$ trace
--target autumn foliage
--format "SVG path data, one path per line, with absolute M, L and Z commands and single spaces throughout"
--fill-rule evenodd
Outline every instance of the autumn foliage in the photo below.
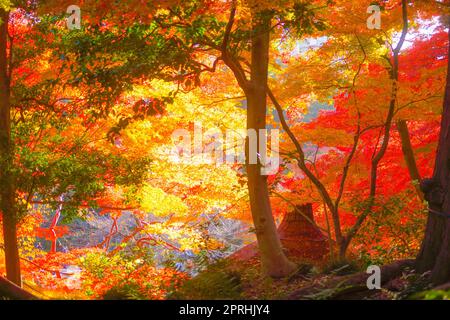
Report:
M 448 54 L 447 6 L 433 1 L 380 0 L 382 29 L 367 29 L 367 8 L 373 1 L 222 1 L 206 0 L 184 1 L 80 1 L 82 29 L 69 30 L 66 24 L 68 1 L 0 1 L 0 8 L 6 27 L 2 76 L 10 88 L 2 106 L 10 118 L 7 126 L 0 126 L 1 162 L 0 187 L 4 187 L 1 222 L 17 224 L 16 237 L 24 288 L 44 297 L 95 299 L 164 299 L 210 265 L 253 243 L 255 254 L 259 246 L 264 269 L 266 243 L 278 248 L 279 234 L 273 233 L 268 241 L 258 232 L 273 221 L 278 226 L 286 215 L 309 203 L 313 214 L 298 225 L 308 230 L 300 248 L 283 238 L 279 258 L 294 261 L 305 259 L 319 264 L 351 258 L 364 265 L 415 257 L 420 248 L 428 211 L 419 183 L 433 174 L 447 74 Z M 175 161 L 173 133 L 180 129 L 190 133 L 193 149 L 198 145 L 194 134 L 200 124 L 204 134 L 200 150 L 209 152 L 217 141 L 204 133 L 208 130 L 240 132 L 251 127 L 250 118 L 257 101 L 266 101 L 263 111 L 264 127 L 280 130 L 280 165 L 278 171 L 255 183 L 251 177 L 252 167 L 245 163 L 217 162 L 218 153 L 207 163 Z M 254 184 L 267 187 L 270 221 L 256 213 L 265 199 L 254 199 Z M 0 275 L 6 276 L 9 256 L 0 255 Z M 0 248 L 9 247 L 9 236 L 1 233 Z M 257 59 L 267 63 L 266 78 Z

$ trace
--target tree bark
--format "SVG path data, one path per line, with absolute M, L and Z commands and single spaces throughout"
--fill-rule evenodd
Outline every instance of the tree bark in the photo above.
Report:
M 416 261 L 416 267 L 417 271 L 422 272 L 432 270 L 432 281 L 436 284 L 441 284 L 450 281 L 450 218 L 438 214 L 441 213 L 449 215 L 450 211 L 450 118 L 450 60 L 449 58 L 443 110 L 441 123 L 439 143 L 438 145 L 433 176 L 431 180 L 427 180 L 422 183 L 422 189 L 425 194 L 425 198 L 428 202 L 430 210 L 427 223 L 424 239 L 422 243 L 421 249 Z M 450 44 L 449 46 L 449 56 L 450 54 Z M 450 31 L 449 33 L 449 42 L 450 40 Z
M 410 177 L 413 182 L 415 181 L 418 182 L 414 184 L 417 194 L 420 200 L 423 201 L 424 199 L 423 193 L 420 188 L 419 184 L 421 180 L 420 174 L 417 165 L 411 142 L 407 124 L 406 120 L 398 120 L 396 124 L 401 140 L 402 147 L 402 151 L 409 173 Z
M 3 221 L 3 230 L 5 253 L 5 259 L 7 275 L 8 279 L 19 286 L 21 286 L 20 263 L 17 239 L 17 213 L 15 203 L 15 196 L 14 179 L 11 174 L 12 164 L 11 124 L 10 111 L 10 75 L 7 73 L 10 67 L 8 61 L 8 49 L 7 45 L 8 37 L 8 25 L 9 13 L 0 8 L 0 18 L 1 22 L 0 29 L 0 155 L 1 159 L 0 172 L 0 209 L 2 213 Z
M 389 144 L 391 133 L 391 128 L 395 114 L 395 110 L 397 99 L 399 76 L 398 78 L 399 64 L 399 54 L 407 35 L 408 29 L 408 14 L 407 10 L 408 4 L 408 0 L 402 0 L 402 14 L 403 26 L 401 35 L 398 43 L 393 50 L 391 76 L 392 84 L 391 95 L 388 112 L 384 126 L 384 132 L 381 144 L 378 151 L 372 157 L 370 173 L 370 182 L 368 202 L 366 209 L 360 214 L 355 223 L 339 243 L 339 258 L 344 261 L 350 243 L 361 227 L 367 217 L 372 211 L 377 193 L 378 169 L 381 161 L 385 155 Z
M 287 275 L 295 270 L 295 265 L 288 260 L 283 252 L 281 243 L 277 233 L 276 225 L 272 214 L 267 181 L 267 177 L 261 174 L 261 164 L 259 158 L 256 164 L 250 163 L 249 149 L 249 140 L 247 139 L 246 147 L 248 186 L 251 210 L 255 228 L 262 266 L 265 273 L 273 277 L 282 277 Z M 247 102 L 247 129 L 252 129 L 256 131 L 258 138 L 257 154 L 261 154 L 259 147 L 259 129 L 266 129 L 266 113 L 267 109 L 266 92 L 268 77 L 269 49 L 270 39 L 270 18 L 263 13 L 258 15 L 258 19 L 254 25 L 251 54 L 252 58 L 251 65 L 251 75 L 250 86 L 246 92 Z

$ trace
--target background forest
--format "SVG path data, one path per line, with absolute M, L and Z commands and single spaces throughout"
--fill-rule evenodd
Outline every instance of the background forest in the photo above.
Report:
M 449 44 L 449 2 L 445 0 L 382 0 L 378 1 L 318 0 L 194 0 L 190 1 L 0 0 L 0 251 L 0 295 L 15 294 L 22 298 L 63 299 L 299 299 L 324 299 L 352 293 L 352 298 L 396 299 L 407 298 L 448 298 L 450 286 L 450 165 L 450 82 L 447 76 Z M 251 149 L 246 143 L 246 161 L 223 161 L 225 147 L 233 149 L 235 141 L 219 140 L 228 131 L 239 137 L 248 129 L 279 129 L 279 168 L 266 176 L 259 172 L 266 165 L 259 156 L 270 142 L 259 143 L 256 163 L 249 163 Z M 369 265 L 381 266 L 383 290 L 368 291 L 360 288 L 361 275 Z M 181 161 L 174 133 L 181 130 L 193 137 L 189 142 L 201 155 L 189 153 L 188 161 Z

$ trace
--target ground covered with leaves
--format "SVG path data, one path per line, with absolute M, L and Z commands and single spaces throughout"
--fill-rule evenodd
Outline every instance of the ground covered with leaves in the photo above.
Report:
M 274 279 L 263 275 L 258 258 L 256 257 L 245 262 L 229 260 L 219 262 L 183 284 L 179 290 L 168 298 L 173 299 L 219 299 L 280 300 L 353 300 L 357 299 L 372 300 L 450 300 L 450 284 L 437 287 L 431 284 L 429 273 L 417 274 L 411 265 L 410 261 L 406 261 L 405 266 L 398 268 L 395 262 L 393 276 L 382 285 L 381 289 L 368 290 L 365 281 L 369 275 L 365 273 L 366 269 L 354 262 L 344 262 L 327 264 L 305 263 L 305 259 L 297 259 L 298 270 L 286 278 Z

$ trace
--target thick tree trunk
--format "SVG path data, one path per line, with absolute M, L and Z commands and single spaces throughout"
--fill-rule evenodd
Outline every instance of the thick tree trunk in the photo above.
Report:
M 21 285 L 20 264 L 17 240 L 17 227 L 16 229 L 17 217 L 15 203 L 15 197 L 14 180 L 10 173 L 12 166 L 11 130 L 10 107 L 10 83 L 8 71 L 8 59 L 7 46 L 8 32 L 7 27 L 9 14 L 0 8 L 0 18 L 1 22 L 0 29 L 0 189 L 0 209 L 2 213 L 3 221 L 3 228 L 5 255 L 7 278 L 11 281 L 20 286 Z
M 407 166 L 411 180 L 416 182 L 418 182 L 414 184 L 417 194 L 421 201 L 425 200 L 424 199 L 423 194 L 420 188 L 419 184 L 421 180 L 420 174 L 416 162 L 415 157 L 412 146 L 408 129 L 407 122 L 404 120 L 398 120 L 396 124 L 401 140 L 403 156 Z
M 426 228 L 425 235 L 420 252 L 417 258 L 416 269 L 421 272 L 432 270 L 432 281 L 436 284 L 441 284 L 450 281 L 450 194 L 449 190 L 450 186 L 450 71 L 450 58 L 448 64 L 447 80 L 444 100 L 443 113 L 441 122 L 440 135 L 434 171 L 433 178 L 422 183 L 422 187 L 425 194 L 425 199 L 429 202 L 430 211 Z M 449 43 L 450 41 L 450 30 L 449 32 Z M 450 43 L 449 45 L 449 56 L 450 54 Z
M 252 216 L 254 223 L 262 265 L 264 272 L 273 277 L 282 277 L 291 273 L 295 268 L 294 264 L 287 259 L 282 249 L 282 246 L 278 236 L 275 222 L 272 213 L 267 182 L 267 178 L 261 174 L 261 164 L 259 158 L 256 164 L 249 163 L 249 158 L 254 158 L 249 155 L 248 139 L 246 148 L 247 158 L 247 164 L 248 186 Z M 269 46 L 270 40 L 270 18 L 263 18 L 255 24 L 253 40 L 252 41 L 251 84 L 249 89 L 246 93 L 248 110 L 247 115 L 247 128 L 255 130 L 258 135 L 258 149 L 257 153 L 261 154 L 259 147 L 259 129 L 266 129 L 267 92 L 266 92 L 268 76 Z
M 421 273 L 431 270 L 435 265 L 437 257 L 440 251 L 441 245 L 443 240 L 443 236 L 445 227 L 445 218 L 436 215 L 432 213 L 430 213 L 427 220 L 426 228 L 424 238 L 422 242 L 421 248 L 417 258 L 416 265 L 416 270 Z M 436 210 L 441 210 L 437 208 L 430 203 L 429 205 L 431 209 Z

